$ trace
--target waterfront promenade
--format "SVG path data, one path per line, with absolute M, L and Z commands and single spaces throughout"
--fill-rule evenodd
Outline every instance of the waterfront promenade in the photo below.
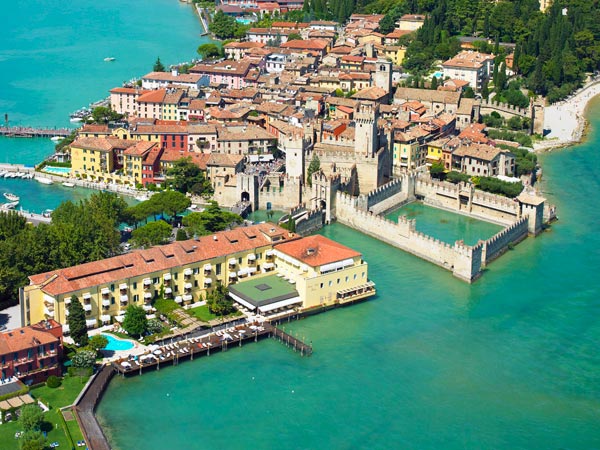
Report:
M 46 128 L 24 127 L 17 126 L 13 127 L 0 127 L 0 136 L 24 138 L 45 137 L 43 138 L 52 137 L 68 137 L 74 130 L 67 128 Z

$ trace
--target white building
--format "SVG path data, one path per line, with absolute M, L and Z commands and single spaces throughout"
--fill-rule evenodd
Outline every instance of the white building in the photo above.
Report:
M 487 54 L 471 51 L 462 51 L 459 54 L 442 64 L 444 78 L 449 77 L 449 78 L 467 81 L 474 90 L 481 90 L 485 81 L 489 80 L 490 76 L 493 71 L 494 63 L 494 55 Z

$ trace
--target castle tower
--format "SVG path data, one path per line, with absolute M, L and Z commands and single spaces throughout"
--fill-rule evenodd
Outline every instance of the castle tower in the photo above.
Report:
M 361 103 L 357 111 L 354 116 L 355 122 L 355 153 L 358 153 L 368 157 L 373 157 L 377 151 L 379 144 L 378 140 L 377 121 L 378 114 L 377 107 L 374 103 Z
M 304 181 L 305 171 L 305 156 L 304 141 L 300 135 L 296 137 L 291 137 L 280 140 L 280 145 L 282 150 L 285 154 L 285 160 L 286 172 L 288 176 L 297 178 Z
M 385 60 L 377 60 L 376 65 L 376 70 L 373 76 L 373 85 L 374 85 L 383 89 L 390 95 L 392 91 L 392 62 Z

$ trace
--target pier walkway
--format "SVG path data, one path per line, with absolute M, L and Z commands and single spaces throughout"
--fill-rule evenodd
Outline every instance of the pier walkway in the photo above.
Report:
M 33 138 L 34 137 L 66 137 L 70 135 L 73 130 L 68 128 L 46 128 L 24 127 L 15 126 L 13 127 L 0 127 L 0 136 L 11 137 Z
M 111 368 L 110 366 L 106 365 L 96 374 L 93 380 L 89 383 L 86 391 L 79 399 L 75 406 L 77 420 L 81 429 L 88 448 L 95 450 L 110 450 L 111 448 L 95 416 L 94 412 L 97 405 L 115 372 Z

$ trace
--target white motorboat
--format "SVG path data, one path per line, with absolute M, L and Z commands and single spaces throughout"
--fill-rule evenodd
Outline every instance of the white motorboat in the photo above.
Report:
M 58 136 L 54 136 L 50 138 L 51 140 L 55 142 L 60 141 L 64 139 L 64 137 Z
M 38 177 L 34 178 L 37 179 L 35 180 L 43 184 L 49 185 L 53 184 L 53 180 L 49 178 L 43 177 L 38 176 Z
M 114 57 L 108 57 L 104 58 L 105 63 L 106 62 L 110 62 L 115 61 L 116 58 Z
M 62 185 L 66 187 L 72 188 L 76 185 L 74 183 L 70 182 L 63 182 Z
M 20 198 L 20 197 L 14 194 L 10 193 L 3 193 L 4 197 L 11 202 L 19 202 Z

